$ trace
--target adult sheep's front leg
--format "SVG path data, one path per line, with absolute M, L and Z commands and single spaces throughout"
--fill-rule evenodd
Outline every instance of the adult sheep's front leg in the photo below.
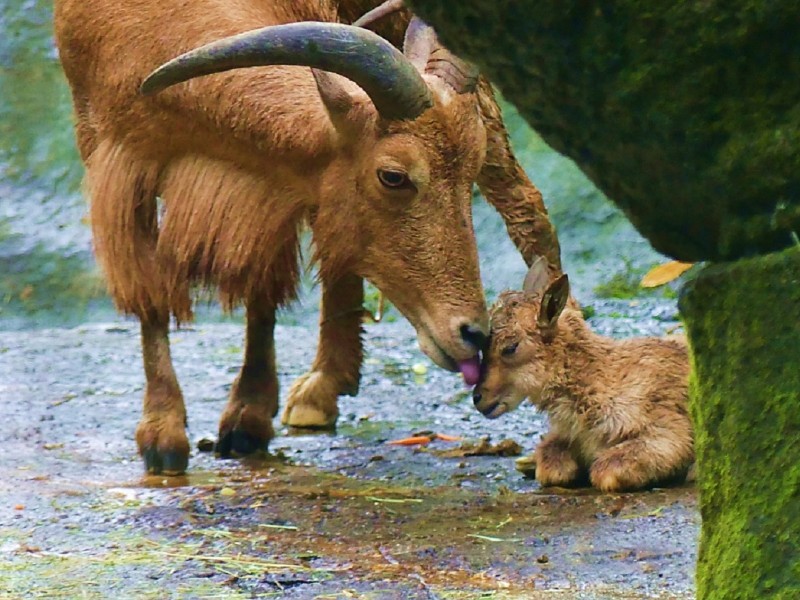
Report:
M 323 280 L 322 305 L 320 323 L 320 338 L 315 360 L 310 371 L 300 377 L 290 389 L 281 423 L 292 427 L 317 429 L 334 428 L 338 416 L 338 396 L 342 394 L 355 395 L 358 391 L 362 358 L 361 324 L 363 315 L 363 280 L 359 277 L 347 274 L 332 282 Z
M 136 440 L 148 472 L 153 474 L 176 475 L 184 473 L 188 465 L 189 445 L 185 430 L 186 422 L 186 411 L 182 395 L 171 360 L 168 333 L 168 320 L 153 318 L 141 321 L 142 346 L 146 385 L 142 418 L 136 430 Z
M 265 448 L 274 435 L 272 420 L 278 409 L 278 382 L 276 370 L 274 341 L 275 309 L 261 307 L 255 302 L 247 302 L 247 322 L 244 363 L 232 387 L 227 405 L 220 420 L 218 451 L 223 457 L 233 454 L 246 455 Z

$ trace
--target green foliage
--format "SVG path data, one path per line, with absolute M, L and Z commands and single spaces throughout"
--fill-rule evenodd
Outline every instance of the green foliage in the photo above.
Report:
M 659 297 L 674 298 L 676 295 L 673 286 L 666 285 L 655 288 L 643 288 L 640 283 L 644 275 L 648 272 L 650 268 L 634 266 L 630 261 L 626 261 L 624 270 L 616 272 L 612 276 L 595 287 L 594 292 L 599 298 L 632 299 L 639 297 Z
M 364 309 L 372 315 L 382 316 L 382 321 L 389 322 L 396 322 L 399 314 L 389 300 L 382 296 L 381 292 L 373 285 L 365 283 L 364 305 Z
M 634 298 L 648 291 L 642 289 L 639 285 L 639 280 L 635 275 L 630 272 L 620 272 L 615 274 L 607 281 L 595 287 L 595 294 L 601 298 L 630 299 Z
M 79 255 L 64 255 L 49 251 L 38 245 L 15 254 L 10 250 L 22 240 L 19 235 L 10 232 L 7 226 L 0 222 L 0 319 L 23 315 L 31 318 L 38 323 L 63 323 L 82 318 L 90 304 L 95 310 L 103 308 L 110 312 L 110 303 L 105 296 L 104 285 L 98 273 L 87 269 L 86 259 Z
M 83 170 L 78 159 L 73 136 L 70 95 L 52 45 L 52 2 L 48 0 L 26 2 L 11 0 L 3 11 L 3 17 L 0 21 L 0 166 L 4 166 L 3 177 L 15 181 L 35 178 L 38 185 L 47 187 L 51 193 L 62 195 L 78 191 Z

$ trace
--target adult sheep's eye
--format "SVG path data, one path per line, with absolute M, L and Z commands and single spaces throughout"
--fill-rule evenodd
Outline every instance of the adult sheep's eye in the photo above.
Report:
M 397 170 L 393 170 L 379 169 L 377 172 L 378 177 L 382 185 L 388 188 L 397 189 L 410 186 L 410 181 L 408 176 L 405 172 Z
M 518 347 L 519 343 L 518 342 L 513 344 L 512 344 L 505 347 L 501 350 L 501 355 L 506 357 L 509 356 L 513 355 L 516 351 Z

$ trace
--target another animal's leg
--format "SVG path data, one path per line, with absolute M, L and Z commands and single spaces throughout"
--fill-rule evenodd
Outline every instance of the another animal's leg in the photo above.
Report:
M 577 483 L 581 478 L 582 472 L 571 450 L 569 440 L 563 437 L 558 432 L 549 432 L 537 446 L 535 453 L 536 459 L 536 478 L 542 486 L 560 486 L 565 487 Z
M 590 478 L 593 486 L 603 491 L 617 491 L 641 489 L 659 483 L 674 481 L 685 476 L 694 460 L 690 426 L 687 421 L 685 433 L 677 435 L 670 430 L 661 430 L 648 432 L 638 437 L 624 441 L 599 453 L 590 470 Z
M 323 291 L 320 327 L 320 339 L 315 360 L 310 371 L 299 378 L 290 389 L 282 421 L 286 425 L 302 428 L 330 428 L 334 426 L 338 415 L 337 399 L 340 394 L 356 395 L 358 391 L 362 358 L 361 324 L 363 313 L 363 279 L 354 275 L 346 274 L 331 282 L 323 281 Z
M 482 76 L 478 89 L 478 99 L 487 133 L 487 156 L 477 181 L 481 191 L 489 203 L 495 207 L 505 222 L 510 237 L 529 267 L 537 257 L 545 257 L 556 275 L 561 273 L 560 248 L 556 232 L 549 219 L 542 195 L 519 164 L 511 148 L 501 113 L 489 82 Z
M 168 319 L 153 318 L 143 319 L 141 326 L 143 357 L 146 380 L 146 387 L 142 418 L 136 430 L 136 439 L 148 473 L 175 475 L 185 472 L 188 464 L 189 444 L 185 431 L 186 421 L 186 411 L 182 395 L 171 360 L 168 332 Z
M 220 420 L 218 450 L 222 456 L 229 456 L 233 453 L 242 455 L 252 453 L 259 449 L 265 449 L 268 443 L 274 436 L 272 418 L 277 414 L 279 389 L 276 370 L 274 340 L 275 308 L 265 309 L 254 302 L 248 302 L 244 363 L 232 387 L 227 405 Z

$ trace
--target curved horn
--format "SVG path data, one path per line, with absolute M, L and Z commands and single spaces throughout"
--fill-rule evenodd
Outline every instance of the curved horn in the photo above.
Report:
M 358 19 L 352 23 L 353 26 L 362 27 L 368 27 L 383 18 L 389 15 L 404 9 L 404 0 L 387 0 L 380 5 L 365 13 Z
M 478 82 L 479 72 L 476 66 L 461 59 L 453 54 L 440 43 L 433 28 L 417 17 L 413 17 L 408 26 L 404 42 L 404 53 L 409 59 L 421 72 L 439 77 L 455 91 L 460 94 L 475 91 Z
M 291 65 L 306 66 L 337 73 L 352 80 L 366 92 L 383 118 L 394 120 L 414 119 L 432 105 L 430 90 L 413 64 L 388 42 L 370 31 L 349 25 L 315 22 L 303 22 L 266 27 L 218 40 L 186 53 L 168 62 L 149 75 L 141 85 L 141 92 L 148 95 L 192 78 L 238 68 L 271 65 Z

